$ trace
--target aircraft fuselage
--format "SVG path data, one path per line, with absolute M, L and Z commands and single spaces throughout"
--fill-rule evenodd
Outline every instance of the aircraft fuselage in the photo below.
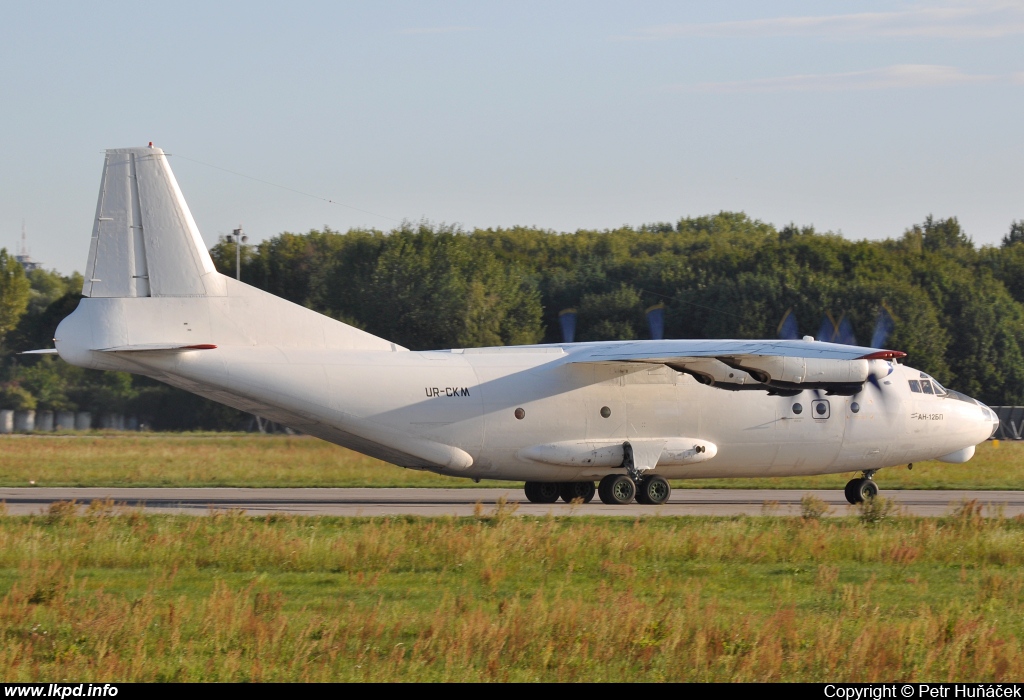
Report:
M 230 329 L 212 334 L 228 344 L 201 350 L 97 353 L 70 349 L 60 336 L 79 337 L 72 325 L 101 326 L 93 317 L 133 319 L 132 307 L 189 306 L 188 301 L 86 299 L 58 335 L 58 347 L 74 363 L 145 374 L 394 463 L 462 477 L 559 482 L 598 479 L 617 470 L 622 443 L 662 439 L 686 449 L 697 443 L 713 445 L 713 452 L 673 461 L 663 457 L 656 471 L 667 478 L 807 475 L 875 469 L 949 455 L 990 437 L 995 415 L 971 399 L 910 392 L 908 380 L 922 376 L 916 369 L 893 363 L 879 390 L 869 384 L 850 397 L 809 389 L 794 395 L 773 395 L 764 390 L 731 391 L 698 382 L 694 377 L 661 364 L 574 362 L 587 344 L 394 352 L 258 345 L 229 338 Z M 402 444 L 404 438 L 423 445 L 450 446 L 469 459 L 437 459 Z M 121 338 L 92 339 L 94 348 L 128 342 L 130 332 Z M 205 339 L 213 331 L 193 319 Z

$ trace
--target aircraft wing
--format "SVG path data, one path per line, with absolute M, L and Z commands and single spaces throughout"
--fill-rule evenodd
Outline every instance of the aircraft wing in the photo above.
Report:
M 610 344 L 599 343 L 582 346 L 577 350 L 571 350 L 571 363 L 634 363 L 661 364 L 694 377 L 702 383 L 728 390 L 758 389 L 776 393 L 793 395 L 805 389 L 819 389 L 835 394 L 849 395 L 859 392 L 871 376 L 888 374 L 890 368 L 887 361 L 905 357 L 905 352 L 874 349 L 815 341 L 766 340 L 762 341 L 728 340 L 652 340 Z

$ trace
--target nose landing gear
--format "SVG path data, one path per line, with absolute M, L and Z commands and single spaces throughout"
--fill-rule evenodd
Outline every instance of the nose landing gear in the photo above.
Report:
M 873 498 L 878 495 L 879 489 L 873 480 L 873 476 L 876 470 L 866 470 L 861 478 L 856 478 L 848 482 L 844 490 L 844 494 L 849 503 L 853 505 L 864 502 Z

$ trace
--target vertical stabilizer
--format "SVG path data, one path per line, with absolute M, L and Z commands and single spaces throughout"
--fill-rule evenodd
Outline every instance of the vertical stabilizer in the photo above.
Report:
M 208 290 L 204 276 L 216 270 L 162 150 L 154 147 L 107 150 L 83 291 L 85 297 L 173 297 L 206 296 L 213 290 Z

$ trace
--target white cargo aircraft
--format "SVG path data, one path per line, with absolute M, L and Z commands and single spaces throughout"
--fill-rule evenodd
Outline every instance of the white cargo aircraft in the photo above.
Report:
M 898 362 L 906 353 L 812 341 L 692 340 L 630 341 L 413 351 L 217 273 L 162 150 L 151 146 L 107 151 L 81 303 L 56 329 L 56 353 L 75 366 L 141 374 L 400 466 L 473 479 L 523 480 L 530 502 L 590 501 L 596 490 L 605 504 L 664 503 L 670 495 L 669 479 L 809 475 L 857 471 L 864 475 L 849 482 L 845 494 L 852 504 L 878 494 L 872 477 L 880 468 L 930 459 L 964 463 L 999 424 L 995 414 L 985 406 Z

